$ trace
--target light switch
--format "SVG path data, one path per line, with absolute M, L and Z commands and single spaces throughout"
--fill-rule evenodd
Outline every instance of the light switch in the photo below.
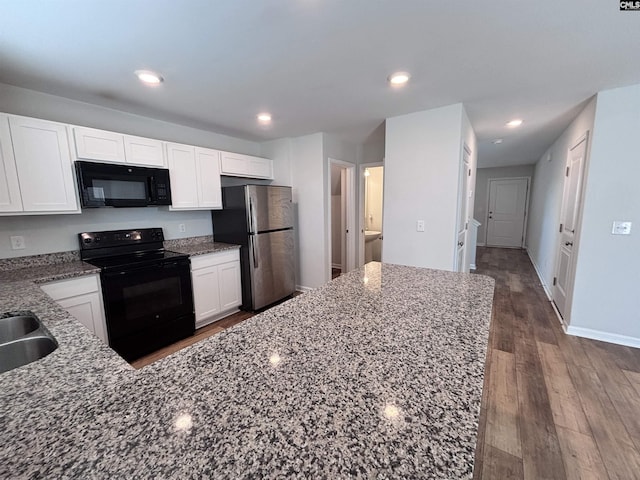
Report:
M 416 224 L 416 231 L 420 232 L 424 232 L 425 230 L 425 222 L 422 220 L 418 220 Z
M 631 231 L 632 222 L 624 221 L 615 221 L 613 222 L 612 233 L 614 235 L 629 235 Z

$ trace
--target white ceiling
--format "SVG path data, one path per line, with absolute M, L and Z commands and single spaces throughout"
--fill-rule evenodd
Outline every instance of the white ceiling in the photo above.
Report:
M 6 83 L 252 140 L 271 139 L 323 131 L 338 134 L 349 141 L 362 142 L 387 117 L 463 102 L 479 139 L 479 166 L 534 163 L 575 116 L 583 102 L 601 90 L 640 82 L 640 12 L 620 12 L 616 0 L 494 0 L 455 2 L 448 0 L 287 0 L 0 0 L 0 82 Z M 132 71 L 143 68 L 159 71 L 167 81 L 155 90 L 140 85 Z M 390 89 L 385 79 L 394 70 L 410 70 L 413 79 L 404 89 Z M 265 109 L 273 114 L 273 125 L 268 128 L 258 126 L 254 116 Z M 507 130 L 503 124 L 516 116 L 526 121 L 519 130 Z M 499 147 L 490 142 L 497 137 L 505 139 Z

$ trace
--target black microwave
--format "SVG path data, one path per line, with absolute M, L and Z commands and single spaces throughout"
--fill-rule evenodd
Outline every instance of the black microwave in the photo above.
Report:
M 139 167 L 124 165 L 77 161 L 75 165 L 82 207 L 142 207 L 147 206 L 170 205 L 171 201 L 169 170 L 160 168 Z

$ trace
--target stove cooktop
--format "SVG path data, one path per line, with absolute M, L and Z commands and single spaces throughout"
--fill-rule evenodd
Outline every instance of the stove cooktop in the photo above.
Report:
M 145 264 L 158 263 L 174 259 L 175 260 L 188 257 L 189 255 L 165 250 L 160 251 L 148 251 L 111 256 L 101 257 L 84 260 L 84 261 L 100 268 L 105 269 L 139 266 Z

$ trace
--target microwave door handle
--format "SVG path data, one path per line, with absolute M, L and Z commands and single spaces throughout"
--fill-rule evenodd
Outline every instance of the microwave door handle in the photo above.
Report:
M 152 175 L 148 177 L 148 185 L 149 195 L 148 200 L 149 202 L 153 202 L 155 203 L 156 196 L 155 187 L 155 177 Z

